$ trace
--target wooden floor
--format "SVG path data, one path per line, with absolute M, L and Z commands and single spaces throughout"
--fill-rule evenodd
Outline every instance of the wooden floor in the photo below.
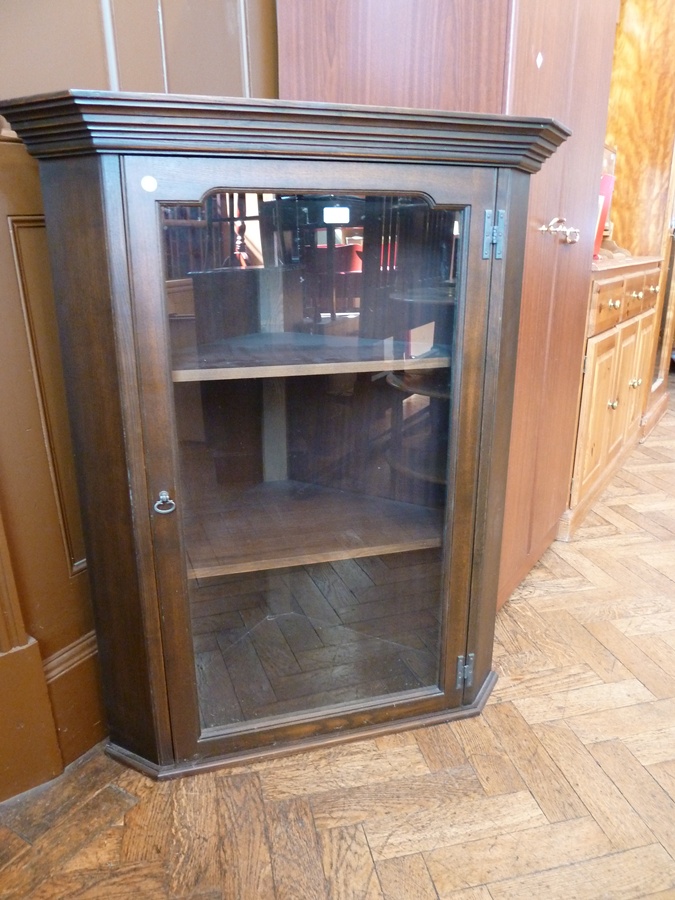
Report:
M 612 483 L 573 543 L 555 543 L 498 616 L 495 665 L 501 677 L 484 713 L 477 718 L 156 784 L 110 760 L 99 747 L 51 784 L 0 806 L 0 896 L 16 898 L 226 898 L 230 900 L 295 900 L 355 898 L 489 900 L 628 900 L 632 898 L 675 898 L 675 407 L 669 412 Z

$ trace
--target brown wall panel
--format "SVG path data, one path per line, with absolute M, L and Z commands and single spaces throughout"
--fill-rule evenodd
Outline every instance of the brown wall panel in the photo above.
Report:
M 547 5 L 544 12 L 540 0 L 519 0 L 515 4 L 513 43 L 508 82 L 508 98 L 506 110 L 511 115 L 542 115 L 553 116 L 566 123 L 570 106 L 570 65 L 574 52 L 574 31 L 576 23 L 576 7 L 574 2 Z M 561 73 L 567 73 L 567 77 L 561 77 Z
M 63 768 L 37 643 L 30 640 L 23 646 L 7 654 L 0 653 L 0 769 L 0 801 L 31 788 L 60 774 Z
M 2 368 L 0 407 L 4 424 L 0 438 L 0 482 L 3 486 L 3 508 L 15 575 L 27 632 L 38 640 L 44 658 L 61 649 L 93 628 L 84 560 L 84 552 L 64 394 L 44 227 L 33 219 L 9 217 L 14 249 L 16 303 L 7 308 L 1 355 L 11 364 Z
M 64 387 L 60 349 L 56 339 L 57 327 L 50 271 L 46 263 L 48 256 L 46 231 L 43 216 L 11 216 L 9 222 L 27 339 L 37 399 L 57 514 L 61 529 L 66 562 L 70 576 L 75 576 L 86 567 L 85 553 Z M 82 587 L 86 600 L 86 586 Z
M 463 0 L 426 0 L 423 4 L 404 0 L 311 0 L 277 0 L 277 25 L 279 36 L 279 94 L 284 99 L 311 100 L 499 113 L 504 104 L 504 75 L 510 3 L 506 0 L 492 0 L 488 3 L 468 3 Z
M 22 618 L 3 522 L 0 518 L 0 801 L 37 785 L 61 772 L 62 762 L 41 659 L 37 643 L 26 635 Z
M 107 726 L 104 717 L 96 636 L 93 630 L 44 662 L 44 671 L 60 749 L 64 765 L 69 764 L 106 736 Z
M 3 522 L 0 516 L 0 653 L 10 653 L 14 648 L 24 645 L 27 639 L 19 602 L 13 570 Z
M 10 225 L 0 235 L 3 324 L 0 334 L 0 420 L 0 508 L 7 540 L 2 566 L 4 588 L 0 597 L 4 609 L 0 651 L 5 651 L 9 639 L 17 648 L 0 656 L 3 675 L 0 721 L 14 724 L 3 736 L 3 763 L 8 781 L 5 797 L 39 783 L 60 771 L 62 758 L 70 761 L 103 737 L 102 712 L 96 673 L 97 659 L 70 438 L 64 402 L 63 382 L 37 167 L 18 140 L 0 140 L 0 218 Z M 7 589 L 14 584 L 15 613 L 14 638 L 10 636 Z M 35 765 L 24 744 L 42 751 L 50 763 Z M 67 665 L 49 663 L 53 659 L 67 661 Z M 52 756 L 56 746 L 58 769 Z M 13 696 L 6 693 L 12 683 Z

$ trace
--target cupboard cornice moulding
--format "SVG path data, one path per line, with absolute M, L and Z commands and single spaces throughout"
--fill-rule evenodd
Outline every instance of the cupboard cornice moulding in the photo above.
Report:
M 30 153 L 38 158 L 105 153 L 223 156 L 262 156 L 270 158 L 335 159 L 366 161 L 370 159 L 438 164 L 470 162 L 474 165 L 504 166 L 534 174 L 571 132 L 554 120 L 334 104 L 167 95 L 154 95 L 73 90 L 59 93 L 0 102 L 0 111 L 26 144 Z M 279 113 L 284 113 L 281 127 Z

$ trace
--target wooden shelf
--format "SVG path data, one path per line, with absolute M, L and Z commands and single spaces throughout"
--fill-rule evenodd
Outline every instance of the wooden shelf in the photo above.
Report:
M 640 269 L 650 266 L 656 266 L 662 263 L 664 257 L 658 256 L 617 257 L 610 258 L 602 258 L 593 261 L 591 268 L 592 272 L 624 274 L 626 270 L 630 270 L 635 268 Z
M 171 376 L 174 382 L 260 378 L 357 372 L 372 372 L 447 368 L 450 362 L 449 347 L 440 347 L 421 352 L 419 356 L 410 355 L 410 347 L 400 341 L 330 335 L 282 332 L 246 334 L 190 349 L 174 352 Z
M 450 395 L 450 391 L 447 373 L 437 370 L 425 373 L 409 372 L 402 374 L 392 372 L 387 375 L 387 383 L 406 394 L 415 394 L 447 400 Z
M 231 574 L 272 569 L 430 548 L 441 546 L 443 529 L 441 510 L 326 488 L 300 482 L 286 481 L 265 483 L 232 494 L 228 501 L 215 496 L 211 507 L 188 510 L 184 516 L 190 579 L 200 579 Z
M 405 292 L 395 292 L 390 295 L 390 299 L 395 301 L 413 304 L 418 304 L 434 306 L 455 306 L 454 290 L 456 289 L 456 284 L 454 280 L 445 282 L 441 285 L 432 286 L 409 290 Z

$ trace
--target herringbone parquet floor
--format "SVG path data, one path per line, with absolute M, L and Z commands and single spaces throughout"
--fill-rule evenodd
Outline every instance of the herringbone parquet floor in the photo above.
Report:
M 629 900 L 633 898 L 675 898 L 675 406 L 615 478 L 572 543 L 555 543 L 498 616 L 495 664 L 501 678 L 483 714 L 476 718 L 156 784 L 112 761 L 98 747 L 51 784 L 0 806 L 0 896 L 16 898 L 199 898 L 203 900 L 296 900 L 357 898 L 487 900 Z

